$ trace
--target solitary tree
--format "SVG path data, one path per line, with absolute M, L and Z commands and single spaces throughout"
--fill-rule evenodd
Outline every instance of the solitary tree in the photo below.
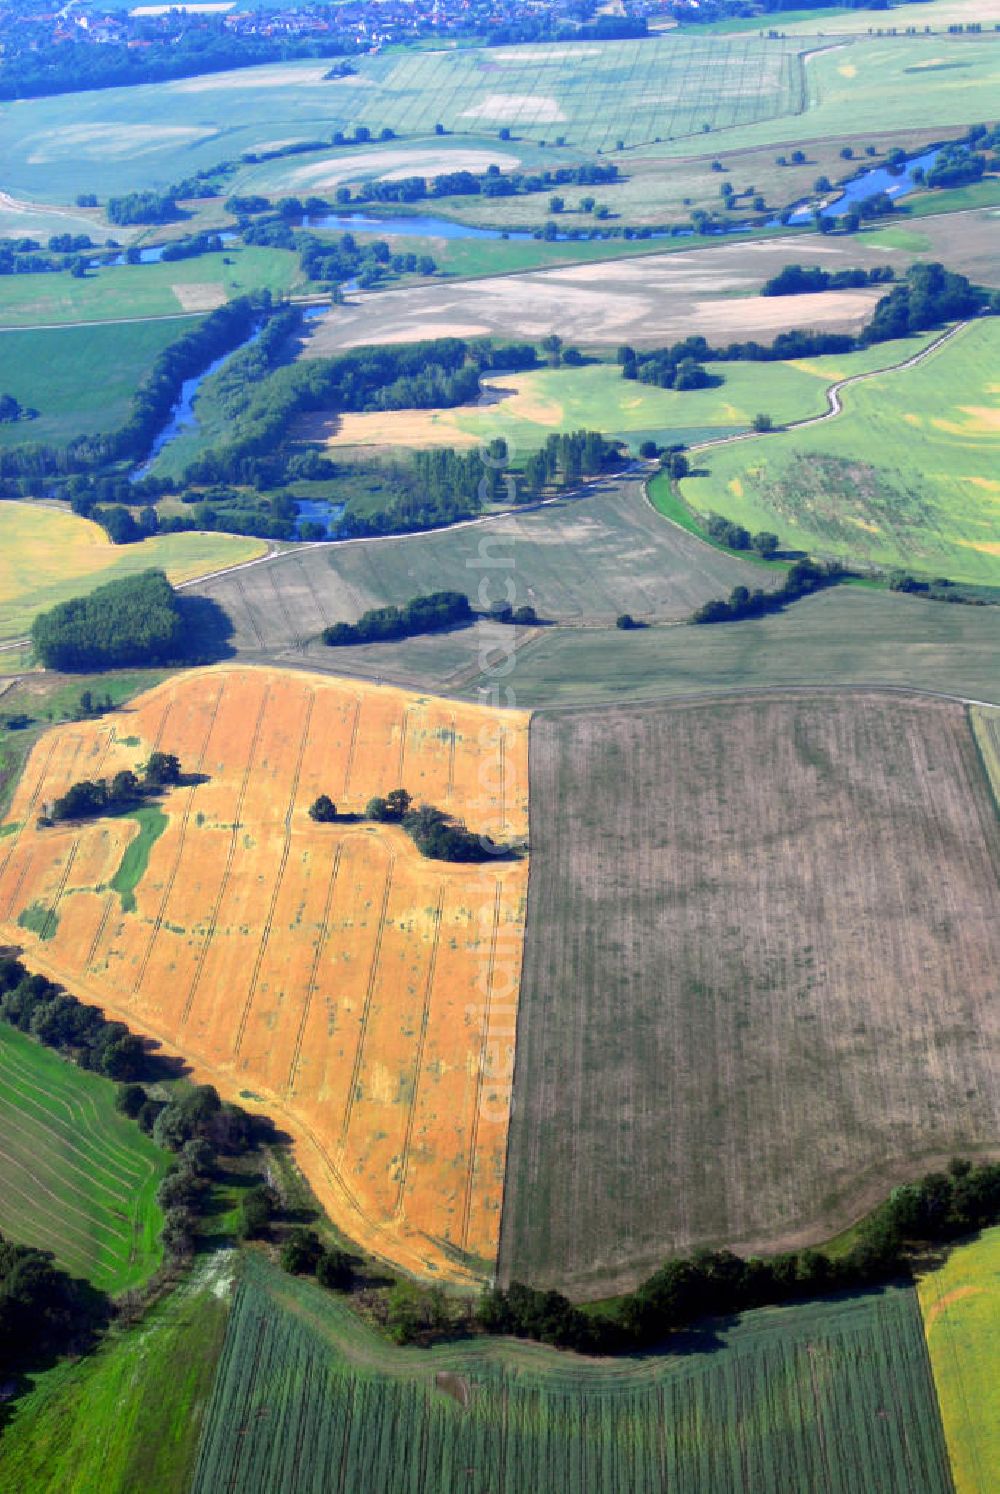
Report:
M 753 424 L 753 428 L 756 432 L 763 433 L 771 431 L 773 427 L 772 417 L 768 414 L 764 413 L 759 413 L 754 416 Z
M 312 804 L 309 809 L 309 815 L 312 820 L 319 823 L 330 823 L 336 820 L 337 811 L 336 806 L 327 794 L 321 794 Z

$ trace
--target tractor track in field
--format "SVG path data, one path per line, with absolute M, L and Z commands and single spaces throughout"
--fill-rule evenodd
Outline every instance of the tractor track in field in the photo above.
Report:
M 432 940 L 413 1070 L 412 1086 L 402 1149 L 397 1192 L 392 1218 L 396 1223 L 403 1218 L 403 1203 L 407 1180 L 413 1131 L 416 1117 L 418 1096 L 431 1007 L 443 914 L 446 884 L 441 882 L 434 913 L 434 931 Z
M 241 825 L 240 819 L 260 738 L 265 713 L 270 694 L 269 684 L 263 692 L 249 747 L 246 766 L 241 783 L 234 812 L 234 820 L 224 870 L 207 929 L 199 954 L 193 979 L 180 1017 L 179 1026 L 182 1030 L 188 1022 L 203 971 L 209 948 L 215 935 L 219 913 L 229 882 Z
M 181 863 L 192 806 L 197 790 L 197 782 L 190 789 L 185 807 L 181 817 L 177 851 L 176 856 L 168 877 L 145 951 L 139 966 L 134 988 L 137 994 L 141 988 L 155 944 L 162 927 L 167 907 Z M 195 774 L 200 774 L 225 691 L 224 682 L 218 691 L 198 757 Z
M 283 882 L 292 844 L 292 822 L 297 792 L 315 704 L 315 691 L 310 691 L 300 738 L 299 749 L 292 777 L 288 803 L 284 820 L 284 841 L 266 918 L 259 941 L 247 994 L 237 1024 L 233 1046 L 233 1057 L 237 1057 L 240 1052 L 273 924 L 278 899 Z

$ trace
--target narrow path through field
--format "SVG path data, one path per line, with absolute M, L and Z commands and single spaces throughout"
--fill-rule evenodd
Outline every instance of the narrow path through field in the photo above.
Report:
M 969 320 L 960 322 L 949 328 L 928 345 L 901 362 L 846 377 L 828 386 L 826 393 L 828 408 L 822 414 L 788 422 L 769 433 L 752 430 L 715 438 L 693 444 L 687 449 L 691 452 L 698 452 L 785 431 L 817 425 L 834 418 L 843 412 L 840 393 L 848 387 L 870 379 L 912 368 L 920 364 L 969 327 L 973 323 Z

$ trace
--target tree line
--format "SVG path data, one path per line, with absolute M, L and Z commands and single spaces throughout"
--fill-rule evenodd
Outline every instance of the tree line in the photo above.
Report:
M 667 1262 L 632 1293 L 619 1298 L 613 1309 L 586 1313 L 556 1291 L 541 1291 L 517 1282 L 485 1291 L 476 1312 L 479 1325 L 485 1332 L 517 1335 L 592 1354 L 625 1354 L 654 1345 L 705 1318 L 870 1286 L 906 1276 L 927 1245 L 946 1242 L 1000 1222 L 1000 1166 L 955 1159 L 947 1171 L 927 1174 L 919 1182 L 894 1189 L 887 1201 L 864 1222 L 851 1249 L 837 1257 L 813 1248 L 746 1260 L 728 1251 L 703 1251 Z
M 401 638 L 456 627 L 473 620 L 474 616 L 467 594 L 446 590 L 417 596 L 400 606 L 390 605 L 367 610 L 355 623 L 339 622 L 323 630 L 322 641 L 329 646 L 341 646 Z
M 707 624 L 740 620 L 749 617 L 755 617 L 782 610 L 788 604 L 843 580 L 850 573 L 836 561 L 822 564 L 807 558 L 796 561 L 789 569 L 781 585 L 772 591 L 751 590 L 741 584 L 733 588 L 728 600 L 718 599 L 707 601 L 692 614 L 690 622 L 694 624 Z
M 895 281 L 895 272 L 892 266 L 881 266 L 866 270 L 861 268 L 847 268 L 829 271 L 817 266 L 804 266 L 797 264 L 787 264 L 774 276 L 765 282 L 760 291 L 761 296 L 779 296 L 805 294 L 843 289 L 857 288 Z
M 911 264 L 903 280 L 877 302 L 871 317 L 856 337 L 849 334 L 793 329 L 778 334 L 769 345 L 750 340 L 712 348 L 703 336 L 695 335 L 659 349 L 639 351 L 625 344 L 616 353 L 624 377 L 668 387 L 703 387 L 703 382 L 714 382 L 702 365 L 720 361 L 785 361 L 831 353 L 841 354 L 936 327 L 942 323 L 973 316 L 986 309 L 1000 310 L 1000 295 L 991 295 L 972 284 L 966 276 L 946 270 L 939 262 Z M 690 382 L 677 382 L 682 369 Z M 799 268 L 789 265 L 782 274 Z
M 414 805 L 411 794 L 403 788 L 397 788 L 382 796 L 373 796 L 366 805 L 363 818 L 372 822 L 398 824 L 409 835 L 417 849 L 425 858 L 464 863 L 479 863 L 508 857 L 515 853 L 511 848 L 497 844 L 489 835 L 471 832 L 464 823 L 436 807 L 426 804 Z M 309 807 L 309 817 L 318 823 L 335 823 L 339 817 L 337 807 L 328 795 L 322 794 Z

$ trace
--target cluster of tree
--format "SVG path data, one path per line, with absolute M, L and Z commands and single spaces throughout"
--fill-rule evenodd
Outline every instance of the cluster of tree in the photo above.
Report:
M 37 418 L 39 412 L 33 408 L 22 406 L 15 396 L 5 392 L 0 394 L 0 424 L 8 424 Z
M 63 243 L 69 240 L 71 246 L 77 239 L 87 241 L 76 248 L 61 249 L 43 253 L 39 241 L 29 238 L 12 239 L 0 238 L 0 275 L 70 272 L 85 273 L 87 263 L 83 250 L 92 246 L 89 236 L 59 235 L 58 240 Z
M 623 379 L 636 380 L 663 388 L 687 391 L 715 386 L 722 382 L 721 377 L 709 373 L 702 363 L 685 351 L 687 343 L 682 342 L 660 349 L 639 353 L 629 346 L 619 347 L 618 354 Z
M 221 252 L 225 246 L 222 238 L 218 233 L 203 232 L 170 242 L 162 247 L 160 258 L 162 262 L 172 262 L 201 256 L 208 253 Z M 129 251 L 126 251 L 126 259 L 129 259 Z
M 415 597 L 400 606 L 390 605 L 368 610 L 353 625 L 342 621 L 326 628 L 322 634 L 323 643 L 332 646 L 340 646 L 407 637 L 459 626 L 471 621 L 474 615 L 467 595 L 453 591 L 440 591 Z
M 941 577 L 923 578 L 904 571 L 893 571 L 889 577 L 890 590 L 917 595 L 930 600 L 973 606 L 1000 606 L 1000 588 L 957 582 Z
M 875 267 L 871 269 L 851 268 L 829 271 L 817 266 L 803 266 L 796 264 L 788 264 L 776 275 L 764 283 L 760 293 L 764 296 L 781 296 L 822 292 L 828 290 L 849 289 L 890 282 L 896 277 L 892 266 Z
M 46 818 L 52 823 L 111 815 L 142 802 L 149 795 L 181 783 L 181 765 L 176 755 L 156 750 L 151 754 L 140 776 L 130 770 L 120 770 L 109 779 L 83 780 L 73 783 L 64 794 L 54 800 Z
M 483 862 L 509 855 L 509 850 L 496 844 L 489 835 L 472 833 L 465 825 L 434 806 L 422 804 L 414 808 L 408 808 L 401 818 L 402 826 L 424 858 L 455 862 Z
M 43 1364 L 54 1355 L 85 1351 L 107 1316 L 106 1298 L 72 1278 L 54 1265 L 51 1252 L 17 1244 L 0 1233 L 0 1371 L 22 1370 Z
M 557 10 L 531 9 L 504 20 L 497 26 L 491 26 L 485 38 L 486 45 L 495 47 L 541 41 L 580 42 L 628 39 L 644 39 L 649 35 L 647 21 L 642 17 L 599 14 L 584 22 L 575 21 L 567 22 Z M 583 12 L 593 14 L 589 4 Z M 583 7 L 574 7 L 579 15 Z
M 103 585 L 90 594 L 61 603 L 35 617 L 30 634 L 35 654 L 46 667 L 72 672 L 130 665 L 176 662 L 185 655 L 188 640 L 177 596 L 162 570 L 151 569 L 139 574 Z
M 984 151 L 997 149 L 1000 144 L 1000 125 L 991 129 L 985 125 L 979 124 L 971 127 L 964 138 L 946 143 L 940 150 L 931 167 L 922 177 L 924 185 L 934 188 L 960 185 L 980 180 L 987 168 L 988 161 Z M 915 180 L 921 178 L 915 172 Z
M 290 1274 L 312 1276 L 325 1288 L 341 1291 L 349 1290 L 353 1279 L 355 1258 L 345 1251 L 336 1247 L 325 1247 L 314 1229 L 300 1225 L 289 1233 L 281 1245 L 280 1256 L 281 1267 Z
M 987 301 L 986 296 L 963 275 L 948 271 L 939 262 L 911 264 L 904 279 L 887 296 L 880 299 L 870 320 L 860 333 L 858 343 L 863 346 L 909 335 L 951 321 L 977 314 Z
M 197 15 L 175 35 L 144 39 L 142 47 L 133 47 L 124 42 L 95 45 L 63 39 L 56 43 L 33 37 L 30 47 L 7 49 L 0 84 L 0 99 L 19 99 L 163 81 L 293 59 L 335 57 L 357 48 L 349 35 L 299 37 L 284 35 L 243 34 L 222 27 L 221 19 Z M 26 28 L 26 42 L 32 28 Z
M 550 435 L 542 448 L 526 457 L 522 477 L 518 485 L 518 498 L 524 502 L 539 496 L 545 488 L 555 485 L 571 486 L 586 476 L 598 475 L 620 459 L 620 444 L 608 441 L 596 431 L 581 430 L 572 432 Z
M 587 1313 L 556 1292 L 537 1290 L 519 1283 L 487 1290 L 478 1304 L 477 1321 L 486 1332 L 522 1336 L 581 1351 L 617 1354 L 654 1344 L 704 1318 L 885 1282 L 908 1272 L 911 1259 L 930 1243 L 945 1242 L 1000 1221 L 1000 1165 L 977 1166 L 956 1158 L 946 1173 L 927 1174 L 920 1182 L 895 1189 L 888 1200 L 863 1225 L 853 1249 L 835 1258 L 812 1248 L 770 1257 L 743 1259 L 727 1251 L 705 1252 L 667 1262 L 634 1292 L 619 1299 L 613 1312 Z
M 734 587 L 728 600 L 718 599 L 707 601 L 693 613 L 690 621 L 696 625 L 733 621 L 749 617 L 755 617 L 780 610 L 788 604 L 842 580 L 847 573 L 838 563 L 819 564 L 809 559 L 802 559 L 794 563 L 789 569 L 781 586 L 774 591 L 766 592 L 760 589 L 750 590 L 743 585 Z
M 512 854 L 509 849 L 498 845 L 487 835 L 473 833 L 461 822 L 435 807 L 424 804 L 414 807 L 411 795 L 404 789 L 398 787 L 384 796 L 373 796 L 365 806 L 364 817 L 374 822 L 400 824 L 413 841 L 420 853 L 427 858 L 455 862 L 483 862 Z M 310 805 L 309 816 L 318 823 L 333 823 L 337 818 L 337 808 L 328 795 L 321 795 Z
M 746 551 L 752 549 L 762 556 L 772 558 L 779 548 L 779 538 L 771 532 L 763 531 L 752 534 L 743 526 L 716 514 L 709 514 L 705 521 L 705 529 L 711 539 L 717 543 L 737 551 Z
M 42 976 L 29 974 L 18 958 L 0 958 L 0 1018 L 84 1068 L 117 1080 L 133 1080 L 143 1073 L 148 1062 L 143 1042 L 122 1023 L 107 1020 L 98 1008 L 84 1004 Z
M 157 1190 L 157 1200 L 164 1212 L 162 1238 L 166 1249 L 174 1258 L 190 1255 L 198 1225 L 198 1216 L 204 1211 L 219 1153 L 234 1155 L 245 1153 L 256 1144 L 255 1126 L 249 1114 L 238 1105 L 222 1101 L 213 1085 L 203 1085 L 177 1092 L 167 1101 L 153 1097 L 144 1086 L 135 1082 L 121 1085 L 116 1100 L 117 1110 L 132 1119 L 162 1148 L 174 1153 L 174 1161 Z
M 109 221 L 118 226 L 145 224 L 161 224 L 171 222 L 178 217 L 177 201 L 172 194 L 149 191 L 133 191 L 122 196 L 109 198 L 105 207 L 105 214 Z

